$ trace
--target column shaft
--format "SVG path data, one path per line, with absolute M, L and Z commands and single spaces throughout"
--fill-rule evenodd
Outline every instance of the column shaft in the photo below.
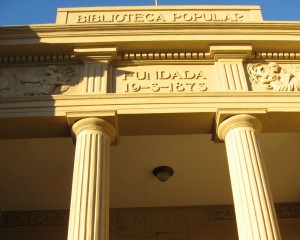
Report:
M 110 147 L 111 137 L 102 126 L 98 127 L 103 123 L 110 124 L 100 119 L 95 119 L 91 118 L 82 120 L 75 124 L 73 129 L 77 136 L 73 179 L 70 214 L 68 236 L 68 240 L 109 240 L 109 170 Z
M 264 165 L 256 134 L 256 130 L 260 128 L 260 122 L 255 118 L 248 115 L 239 115 L 223 122 L 219 128 L 219 134 L 225 141 L 228 159 L 233 194 L 238 230 L 240 240 L 277 240 L 281 239 L 271 194 Z

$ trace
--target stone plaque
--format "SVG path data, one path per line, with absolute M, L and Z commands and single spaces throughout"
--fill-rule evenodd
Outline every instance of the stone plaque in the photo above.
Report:
M 160 23 L 187 23 L 210 22 L 243 22 L 262 21 L 262 18 L 260 8 L 255 6 L 210 6 L 196 6 L 188 7 L 184 6 L 176 7 L 132 7 L 128 8 L 124 7 L 117 8 L 117 7 L 112 8 L 108 7 L 82 8 L 74 8 L 70 9 L 64 8 L 58 9 L 56 24 L 130 24 L 153 23 L 151 24 Z
M 187 93 L 198 92 L 217 91 L 217 85 L 215 77 L 214 66 L 212 65 L 149 65 L 147 66 L 138 66 L 116 67 L 114 69 L 114 83 L 113 92 L 120 93 Z

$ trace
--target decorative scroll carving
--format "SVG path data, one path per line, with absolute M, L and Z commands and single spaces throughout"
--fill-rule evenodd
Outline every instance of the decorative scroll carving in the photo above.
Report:
M 77 61 L 77 59 L 75 55 L 69 54 L 53 54 L 51 55 L 38 55 L 18 56 L 0 56 L 0 64 L 19 64 L 38 63 L 51 63 L 64 62 Z
M 300 91 L 300 65 L 287 65 L 281 66 L 275 62 L 271 62 L 268 64 L 248 64 L 247 68 L 249 74 L 250 80 L 252 83 L 253 88 L 258 87 L 263 90 L 284 91 Z
M 73 66 L 65 66 L 59 67 L 55 65 L 49 65 L 51 66 L 44 67 L 28 68 L 30 67 L 18 68 L 6 68 L 0 69 L 0 97 L 23 96 L 32 96 L 45 95 L 60 94 L 65 93 L 78 83 L 78 73 L 77 69 Z
M 206 54 L 203 52 L 147 52 L 143 53 L 123 53 L 118 56 L 119 60 L 188 60 L 205 59 Z

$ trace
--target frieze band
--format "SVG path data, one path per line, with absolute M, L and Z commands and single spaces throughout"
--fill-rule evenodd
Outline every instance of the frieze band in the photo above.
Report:
M 154 216 L 156 220 L 160 218 L 156 216 L 165 216 L 169 224 L 176 224 L 176 221 L 185 222 L 187 226 L 191 221 L 195 221 L 194 216 L 189 217 L 189 212 L 205 212 L 208 217 L 205 219 L 201 219 L 203 224 L 204 222 L 225 221 L 230 221 L 235 220 L 234 207 L 230 205 L 214 205 L 216 206 L 184 207 L 180 207 L 180 214 L 176 216 L 176 208 L 168 207 L 164 208 L 160 208 L 114 209 L 110 209 L 111 221 L 111 231 L 116 228 L 124 228 L 124 223 L 122 223 L 117 220 L 123 212 L 127 215 L 130 214 L 140 226 L 144 226 L 145 222 L 140 222 L 144 220 L 148 213 L 150 218 Z M 6 211 L 0 212 L 0 227 L 34 226 L 45 226 L 68 225 L 69 210 L 46 210 L 44 211 Z M 278 220 L 279 219 L 300 219 L 300 203 L 281 203 L 275 205 Z M 148 211 L 153 209 L 153 213 Z M 150 220 L 149 224 L 153 224 Z M 145 215 L 145 210 L 147 210 Z
M 33 64 L 45 63 L 49 63 L 68 62 L 78 62 L 78 58 L 75 55 L 71 54 L 50 54 L 48 55 L 31 55 L 25 56 L 27 55 L 17 56 L 0 56 L 0 64 L 6 65 L 7 64 L 30 64 L 35 63 Z
M 154 52 L 134 53 L 127 53 L 123 52 L 125 53 L 120 53 L 118 56 L 118 60 L 181 60 L 200 59 L 204 59 L 207 57 L 206 56 L 204 52 Z

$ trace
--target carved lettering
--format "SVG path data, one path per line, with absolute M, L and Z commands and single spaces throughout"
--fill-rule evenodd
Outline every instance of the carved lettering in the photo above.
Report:
M 244 21 L 242 19 L 245 17 L 241 14 L 235 14 L 235 21 Z
M 218 22 L 235 22 L 244 20 L 244 15 L 241 13 L 226 13 L 208 12 L 210 13 L 205 12 L 191 13 L 187 12 L 170 14 L 158 13 L 153 13 L 125 13 L 127 14 L 120 13 L 108 14 L 110 13 L 102 14 L 81 14 L 76 17 L 76 23 L 80 24 L 95 23 L 142 23 L 146 22 L 151 23 L 174 22 L 213 22 L 211 21 Z
M 124 22 L 125 20 L 125 15 L 116 15 L 115 20 L 116 18 L 116 22 Z
M 166 80 L 170 79 L 177 80 L 189 80 L 194 79 L 198 80 L 203 79 L 203 80 L 207 79 L 205 75 L 204 75 L 202 71 L 195 72 L 187 71 L 157 71 L 154 73 L 143 71 L 145 72 L 133 72 L 135 73 L 129 72 L 125 72 L 123 75 L 123 80 L 149 80 L 153 79 L 160 80 Z
M 157 214 L 153 215 L 133 216 L 133 219 L 134 229 L 147 229 L 160 228 L 164 228 L 175 229 L 179 227 L 189 228 L 193 227 L 189 222 L 187 218 L 183 215 L 170 215 L 160 214 Z
M 136 14 L 135 17 L 135 22 L 144 22 L 144 15 L 142 14 Z
M 181 82 L 176 82 L 174 83 L 165 83 L 167 84 L 157 83 L 144 84 L 130 83 L 126 84 L 125 87 L 124 92 L 139 92 L 145 90 L 150 90 L 150 92 L 159 92 L 165 90 L 169 92 L 191 92 L 195 91 L 202 92 L 207 91 L 208 88 L 204 82 L 198 82 L 200 83 L 194 82 L 183 83 Z
M 212 73 L 212 65 L 202 65 L 198 66 L 178 65 L 173 66 L 169 65 L 162 65 L 156 66 L 148 65 L 150 66 L 120 67 L 115 68 L 115 87 L 116 92 L 124 93 L 162 93 L 198 92 L 204 92 L 210 89 L 211 91 L 215 84 L 213 81 L 209 81 L 208 78 L 211 79 Z
M 154 15 L 152 14 L 146 14 L 146 21 L 151 22 L 155 21 L 154 20 Z
M 163 15 L 161 14 L 160 13 L 157 17 L 156 22 L 161 22 L 159 21 L 165 22 L 166 21 Z
M 215 13 L 205 13 L 201 14 L 197 13 L 195 14 L 191 14 L 185 13 L 187 14 L 181 14 L 175 13 L 174 12 L 172 21 L 175 22 L 189 22 L 193 21 L 196 22 L 203 21 L 212 22 L 210 21 L 219 22 L 227 22 L 232 21 L 230 22 L 243 21 L 244 14 L 232 14 L 228 13 L 224 15 Z
M 162 79 L 160 80 L 169 79 L 171 76 L 172 75 L 168 72 L 162 71 L 160 71 L 160 75 L 158 71 L 157 73 L 158 78 L 156 79 Z
M 139 217 L 137 216 L 133 216 L 133 223 L 135 227 L 135 228 L 139 228 L 141 225 L 144 229 L 146 226 L 146 220 L 145 218 L 147 217 L 143 216 Z
M 79 15 L 78 18 L 77 23 L 87 23 L 87 16 L 85 16 Z
M 90 22 L 92 23 L 96 23 L 101 21 L 100 16 L 95 15 L 91 15 L 90 18 Z

